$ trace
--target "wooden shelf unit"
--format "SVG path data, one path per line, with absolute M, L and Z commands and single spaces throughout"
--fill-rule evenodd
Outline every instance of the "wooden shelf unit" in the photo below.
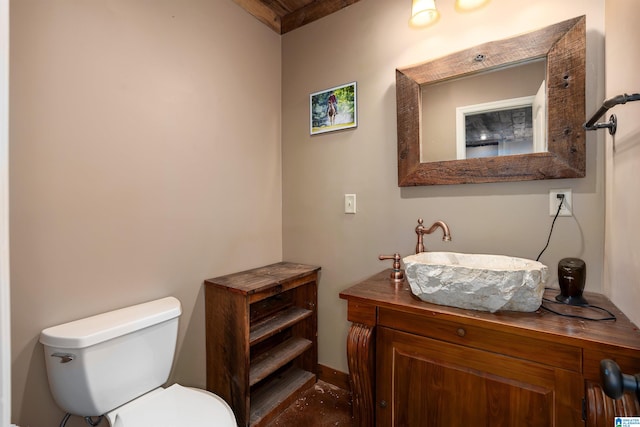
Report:
M 298 393 L 316 382 L 317 366 L 317 286 L 319 267 L 286 262 L 282 262 L 262 267 L 211 279 L 205 282 L 207 389 L 225 399 L 233 409 L 239 426 L 259 427 L 271 420 L 297 397 Z

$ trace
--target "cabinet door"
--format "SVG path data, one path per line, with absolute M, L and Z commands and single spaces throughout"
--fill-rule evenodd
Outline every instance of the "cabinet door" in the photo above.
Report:
M 498 354 L 405 333 L 382 327 L 378 328 L 377 347 L 376 426 L 472 426 L 476 427 L 523 426 L 557 427 L 584 426 L 582 419 L 582 393 L 581 379 L 578 374 L 535 363 Z M 544 348 L 533 348 L 532 351 L 544 351 Z

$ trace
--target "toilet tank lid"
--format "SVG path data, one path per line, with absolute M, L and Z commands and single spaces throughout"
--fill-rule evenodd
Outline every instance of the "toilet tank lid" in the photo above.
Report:
M 57 348 L 74 348 L 78 349 L 87 347 L 178 317 L 181 313 L 181 306 L 179 300 L 174 297 L 168 297 L 156 300 L 112 311 L 48 328 L 42 331 L 40 335 L 40 342 L 45 345 Z

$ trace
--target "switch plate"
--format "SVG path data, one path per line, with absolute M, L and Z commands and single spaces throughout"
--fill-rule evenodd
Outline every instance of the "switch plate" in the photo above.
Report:
M 354 194 L 345 194 L 344 199 L 344 210 L 345 214 L 355 214 L 356 212 L 356 195 Z
M 564 194 L 564 198 L 563 203 L 558 216 L 572 216 L 573 205 L 572 204 L 572 189 L 553 189 L 549 191 L 549 216 L 555 216 L 558 211 L 558 206 L 561 200 L 557 195 Z

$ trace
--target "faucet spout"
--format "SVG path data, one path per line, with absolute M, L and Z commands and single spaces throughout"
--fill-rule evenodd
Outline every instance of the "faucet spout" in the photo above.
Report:
M 418 253 L 425 252 L 425 249 L 423 239 L 424 234 L 429 234 L 433 233 L 436 229 L 441 228 L 443 232 L 443 241 L 451 241 L 451 234 L 448 225 L 443 221 L 439 220 L 435 222 L 427 229 L 423 224 L 423 219 L 419 217 L 418 221 L 418 225 L 415 229 L 417 236 L 416 254 Z

